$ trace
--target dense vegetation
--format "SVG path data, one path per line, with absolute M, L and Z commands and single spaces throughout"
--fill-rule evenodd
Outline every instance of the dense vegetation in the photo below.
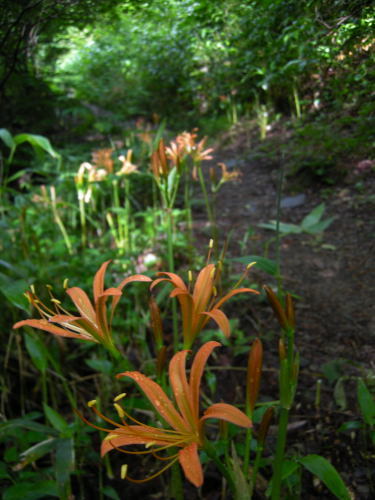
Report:
M 371 154 L 374 107 L 372 93 L 374 10 L 372 2 L 361 0 L 227 0 L 121 0 L 6 0 L 0 4 L 0 253 L 0 293 L 5 304 L 0 322 L 3 338 L 0 442 L 4 448 L 4 459 L 0 464 L 5 500 L 44 498 L 124 498 L 118 483 L 108 481 L 121 466 L 117 459 L 99 459 L 99 434 L 72 414 L 71 407 L 81 409 L 97 396 L 104 414 L 124 385 L 113 378 L 119 372 L 141 370 L 167 388 L 167 362 L 181 348 L 219 338 L 245 374 L 244 355 L 251 349 L 247 378 L 253 382 L 261 372 L 261 342 L 245 334 L 254 324 L 233 314 L 230 341 L 206 325 L 209 316 L 226 335 L 229 325 L 218 305 L 217 294 L 230 287 L 228 276 L 250 281 L 261 316 L 270 301 L 281 335 L 278 360 L 281 380 L 254 410 L 257 394 L 249 382 L 245 399 L 235 401 L 261 429 L 260 434 L 247 434 L 243 447 L 238 428 L 221 426 L 209 432 L 217 438 L 217 454 L 207 447 L 201 455 L 204 465 L 211 459 L 226 477 L 222 498 L 231 487 L 234 498 L 269 495 L 276 500 L 282 488 L 295 499 L 306 484 L 300 477 L 304 468 L 316 475 L 337 498 L 349 498 L 349 493 L 334 469 L 321 457 L 295 455 L 284 461 L 283 441 L 290 407 L 295 395 L 299 358 L 294 344 L 293 291 L 285 292 L 280 264 L 280 235 L 306 233 L 319 237 L 334 219 L 325 219 L 322 203 L 298 225 L 263 222 L 263 226 L 277 230 L 277 236 L 265 242 L 258 256 L 230 255 L 244 262 L 255 261 L 264 282 L 276 284 L 264 291 L 257 280 L 237 275 L 238 267 L 225 253 L 226 235 L 220 232 L 218 194 L 224 184 L 237 180 L 240 172 L 220 162 L 211 147 L 214 135 L 226 141 L 237 133 L 246 135 L 261 161 L 284 161 L 278 177 L 279 197 L 284 177 L 292 178 L 297 190 L 311 183 L 328 190 L 356 168 L 358 173 L 374 170 Z M 89 290 L 100 265 L 113 259 L 109 284 L 108 298 L 115 303 L 121 281 L 128 275 L 147 276 L 134 281 L 151 281 L 158 272 L 177 272 L 192 287 L 191 271 L 205 277 L 210 295 L 197 315 L 208 315 L 188 328 L 186 303 L 181 305 L 183 339 L 178 336 L 177 296 L 181 299 L 181 283 L 172 283 L 180 291 L 167 303 L 169 288 L 156 287 L 157 302 L 150 299 L 146 284 L 127 285 L 122 302 L 122 312 L 113 318 L 113 335 L 104 341 L 98 332 L 88 333 L 89 342 L 69 341 L 27 327 L 13 330 L 11 325 L 36 314 L 39 307 L 50 321 L 54 314 L 41 303 L 51 299 L 56 314 L 66 315 L 65 304 L 59 307 L 64 288 Z M 360 429 L 366 437 L 362 455 L 370 456 L 374 438 L 374 409 L 371 377 L 358 377 L 356 399 L 360 415 L 343 430 Z M 149 402 L 132 391 L 126 407 L 147 420 L 151 415 Z M 273 411 L 280 418 L 278 438 L 261 460 L 264 444 Z M 213 370 L 206 374 L 206 407 L 216 398 L 220 375 Z M 172 496 L 183 499 L 178 471 L 172 469 Z M 156 480 L 156 486 L 143 494 L 169 491 L 164 480 Z M 147 459 L 135 461 L 141 474 L 153 467 Z M 195 216 L 206 217 L 208 224 L 202 231 L 195 224 Z M 233 306 L 247 307 L 246 297 L 233 300 Z M 55 321 L 71 334 L 73 330 L 60 318 Z M 250 234 L 237 236 L 245 249 Z M 238 416 L 229 421 L 247 427 Z M 261 483 L 256 482 L 258 467 L 262 470 Z M 210 258 L 219 262 L 212 272 Z M 209 259 L 204 260 L 210 238 Z M 199 283 L 196 295 L 205 288 Z

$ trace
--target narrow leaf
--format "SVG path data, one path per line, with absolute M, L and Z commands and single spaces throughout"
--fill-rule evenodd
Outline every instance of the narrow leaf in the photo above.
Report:
M 367 387 L 362 379 L 359 379 L 357 386 L 357 395 L 360 408 L 365 422 L 370 426 L 375 426 L 375 404 L 374 399 Z
M 351 496 L 341 477 L 333 465 L 328 460 L 318 455 L 312 454 L 304 457 L 298 460 L 302 465 L 314 475 L 318 477 L 337 498 L 341 500 L 351 500 Z
M 302 226 L 304 230 L 306 230 L 310 227 L 316 224 L 320 221 L 323 214 L 325 210 L 325 205 L 326 204 L 322 203 L 316 207 L 302 220 L 301 225 Z
M 48 420 L 55 429 L 62 433 L 66 431 L 68 427 L 67 423 L 62 416 L 58 414 L 55 410 L 45 403 L 44 402 L 43 406 L 45 414 Z

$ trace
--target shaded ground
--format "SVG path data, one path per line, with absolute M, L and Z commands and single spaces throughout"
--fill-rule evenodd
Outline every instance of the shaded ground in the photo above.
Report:
M 350 421 L 360 421 L 356 392 L 356 376 L 365 377 L 368 385 L 374 382 L 375 356 L 375 320 L 373 303 L 374 281 L 373 255 L 374 243 L 373 197 L 375 180 L 371 169 L 365 173 L 351 173 L 341 183 L 331 187 L 316 185 L 302 189 L 306 200 L 294 208 L 283 208 L 281 218 L 283 222 L 298 224 L 312 209 L 324 201 L 326 205 L 324 217 L 335 216 L 335 220 L 324 233 L 321 240 L 310 235 L 289 235 L 282 239 L 281 252 L 282 272 L 285 288 L 299 297 L 296 308 L 298 327 L 297 345 L 301 355 L 301 373 L 288 441 L 290 450 L 301 455 L 316 453 L 330 459 L 340 472 L 356 499 L 368 499 L 375 495 L 374 452 L 363 430 L 339 431 L 340 426 Z M 265 155 L 261 159 L 249 146 L 249 138 L 240 134 L 216 151 L 215 158 L 241 170 L 242 176 L 238 182 L 225 184 L 218 196 L 218 222 L 220 236 L 233 231 L 228 252 L 233 255 L 264 255 L 264 242 L 272 238 L 273 232 L 258 228 L 258 224 L 275 218 L 277 183 L 280 162 L 268 159 Z M 270 396 L 278 383 L 272 367 L 277 366 L 275 347 L 278 341 L 272 333 L 273 326 L 267 313 L 261 314 L 252 322 L 254 335 L 262 336 L 266 344 L 265 364 L 270 370 L 265 376 L 263 393 Z M 334 498 L 318 483 L 306 478 L 303 490 L 303 498 Z M 295 179 L 286 177 L 282 197 L 297 195 Z M 315 405 L 317 380 L 322 380 L 320 405 Z M 268 283 L 273 280 L 258 272 L 259 282 Z M 245 244 L 243 238 L 251 225 L 252 235 Z M 270 253 L 271 259 L 275 248 L 271 244 Z

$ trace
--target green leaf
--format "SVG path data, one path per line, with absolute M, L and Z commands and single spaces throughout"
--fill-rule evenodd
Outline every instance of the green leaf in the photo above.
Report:
M 0 137 L 2 140 L 10 149 L 14 147 L 15 145 L 13 138 L 9 131 L 7 129 L 1 128 L 0 131 Z
M 176 186 L 177 170 L 176 166 L 175 168 L 174 166 L 170 171 L 168 175 L 167 182 L 167 187 L 169 199 L 171 200 L 172 197 Z
M 101 490 L 104 495 L 114 500 L 121 500 L 118 494 L 115 490 L 115 489 L 109 486 L 102 488 L 102 490 Z
M 339 406 L 340 410 L 345 410 L 347 407 L 347 400 L 345 391 L 344 386 L 344 382 L 346 379 L 346 377 L 340 377 L 337 381 L 334 388 L 334 398 L 337 405 Z
M 48 453 L 52 452 L 56 448 L 57 438 L 49 438 L 36 444 L 29 448 L 25 451 L 21 453 L 20 457 L 22 465 L 28 464 L 37 460 Z
M 12 486 L 5 491 L 2 498 L 4 500 L 36 500 L 44 498 L 58 497 L 57 487 L 54 481 L 47 481 L 31 482 L 19 482 L 15 485 Z
M 66 432 L 68 428 L 68 424 L 61 415 L 56 412 L 55 410 L 45 403 L 44 402 L 43 406 L 45 414 L 48 420 L 54 428 L 58 431 L 62 433 Z
M 72 438 L 61 438 L 57 440 L 56 447 L 56 454 L 55 469 L 56 479 L 59 485 L 65 486 L 69 483 L 70 479 L 70 475 L 74 470 L 75 466 L 75 462 L 74 441 Z
M 37 336 L 26 333 L 24 335 L 26 348 L 33 362 L 36 367 L 41 373 L 45 374 L 48 364 L 48 354 L 45 346 L 42 340 Z
M 14 142 L 16 146 L 22 143 L 27 142 L 31 144 L 35 148 L 39 148 L 46 152 L 51 156 L 57 160 L 60 156 L 52 147 L 51 143 L 46 137 L 39 135 L 26 133 L 22 133 L 14 137 Z
M 0 425 L 0 435 L 6 435 L 8 431 L 13 431 L 14 429 L 21 428 L 43 433 L 49 435 L 57 435 L 56 431 L 52 428 L 34 421 L 26 416 L 26 417 L 15 419 L 10 420 Z
M 29 303 L 24 294 L 25 291 L 29 286 L 28 282 L 22 279 L 15 280 L 4 274 L 0 272 L 0 291 L 12 305 L 19 309 L 29 312 Z
M 316 207 L 302 220 L 301 225 L 304 230 L 306 230 L 310 227 L 318 223 L 320 220 L 325 210 L 325 205 L 326 204 L 322 203 Z
M 109 375 L 112 373 L 113 368 L 113 364 L 111 361 L 104 359 L 88 359 L 87 358 L 86 363 L 89 367 L 95 371 Z
M 308 227 L 309 228 L 304 228 L 305 231 L 310 234 L 317 234 L 321 233 L 330 226 L 335 219 L 335 217 L 330 217 L 313 225 Z
M 247 265 L 252 262 L 256 262 L 256 267 L 269 274 L 275 276 L 277 272 L 277 265 L 275 261 L 261 256 L 255 255 L 246 256 L 230 259 L 236 262 L 241 262 Z
M 302 233 L 302 230 L 300 226 L 294 224 L 284 223 L 280 222 L 279 227 L 279 229 L 280 233 L 285 234 L 298 234 Z M 268 223 L 261 223 L 257 226 L 272 230 L 276 231 L 277 229 L 277 222 L 274 220 L 272 220 Z
M 6 464 L 4 462 L 0 462 L 0 480 L 3 479 L 11 479 L 11 477 L 9 473 L 8 472 L 8 468 Z
M 249 486 L 243 473 L 242 470 L 241 464 L 238 458 L 235 447 L 232 441 L 232 453 L 233 473 L 233 477 L 235 486 L 234 499 L 237 500 L 250 500 L 250 495 Z
M 358 379 L 357 388 L 357 395 L 359 404 L 364 420 L 368 426 L 375 426 L 375 403 L 374 398 L 371 394 L 366 385 L 362 379 Z
M 311 454 L 297 460 L 310 472 L 318 477 L 337 498 L 341 500 L 351 500 L 351 496 L 341 477 L 333 465 L 327 460 L 319 455 Z

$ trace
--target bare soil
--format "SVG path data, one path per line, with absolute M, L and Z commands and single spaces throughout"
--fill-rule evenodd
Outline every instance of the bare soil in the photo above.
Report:
M 296 296 L 297 335 L 296 340 L 301 359 L 301 369 L 298 389 L 292 414 L 288 438 L 288 453 L 301 456 L 312 453 L 322 455 L 334 464 L 357 500 L 375 498 L 375 454 L 365 429 L 340 430 L 341 426 L 351 421 L 361 421 L 356 392 L 357 377 L 363 377 L 370 389 L 374 390 L 375 374 L 375 360 L 374 269 L 373 263 L 374 245 L 374 194 L 375 177 L 373 168 L 365 172 L 357 171 L 355 163 L 348 166 L 348 173 L 339 183 L 329 187 L 320 183 L 298 189 L 299 181 L 285 173 L 281 198 L 304 194 L 306 199 L 298 206 L 282 209 L 281 222 L 297 224 L 320 203 L 324 202 L 326 206 L 324 218 L 335 216 L 334 221 L 320 237 L 304 234 L 284 236 L 281 240 L 281 268 L 284 289 Z M 272 231 L 260 228 L 258 224 L 276 218 L 276 206 L 279 172 L 283 161 L 259 156 L 250 146 L 247 134 L 240 134 L 230 138 L 226 145 L 215 152 L 215 158 L 241 171 L 241 179 L 224 185 L 217 198 L 219 233 L 222 239 L 232 231 L 228 251 L 230 256 L 249 255 L 264 255 L 266 242 L 275 235 Z M 277 326 L 264 307 L 264 312 L 248 311 L 251 322 L 247 324 L 253 335 L 262 337 L 266 345 L 265 370 L 262 391 L 266 398 L 277 392 L 277 376 L 274 370 L 277 365 Z M 302 499 L 334 499 L 323 485 L 307 474 L 304 478 Z M 258 282 L 272 284 L 275 280 L 263 273 L 255 271 Z M 321 379 L 321 397 L 316 405 L 317 383 Z M 244 243 L 244 237 L 250 226 L 252 230 L 250 239 Z M 275 256 L 275 245 L 270 244 L 270 259 Z M 257 496 L 265 499 L 261 484 Z

